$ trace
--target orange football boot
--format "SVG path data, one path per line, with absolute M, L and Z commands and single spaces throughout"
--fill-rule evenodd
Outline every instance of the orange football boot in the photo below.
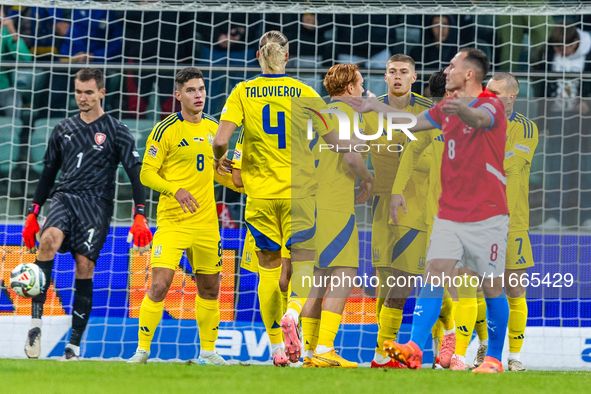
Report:
M 383 345 L 383 349 L 391 358 L 396 360 L 410 369 L 421 369 L 423 353 L 415 342 L 410 341 L 406 344 L 399 344 L 390 340 L 386 340 Z
M 485 356 L 484 361 L 481 365 L 471 371 L 474 373 L 503 373 L 504 371 L 503 367 L 502 362 L 495 358 L 490 356 Z

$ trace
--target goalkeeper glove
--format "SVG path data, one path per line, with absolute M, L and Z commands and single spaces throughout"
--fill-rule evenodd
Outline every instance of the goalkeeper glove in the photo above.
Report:
M 128 244 L 133 241 L 133 250 L 138 251 L 142 254 L 151 249 L 152 234 L 148 226 L 145 216 L 145 205 L 137 205 L 134 209 L 134 222 L 129 232 L 127 240 Z
M 22 234 L 24 241 L 26 247 L 30 253 L 37 253 L 36 240 L 40 240 L 40 228 L 37 220 L 37 216 L 40 211 L 40 207 L 38 204 L 32 203 L 28 211 L 28 214 Z

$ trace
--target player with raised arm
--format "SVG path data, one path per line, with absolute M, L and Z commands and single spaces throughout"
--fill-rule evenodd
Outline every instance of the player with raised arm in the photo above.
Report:
M 343 311 L 359 266 L 359 236 L 355 216 L 355 203 L 363 203 L 369 200 L 373 187 L 374 178 L 366 167 L 364 158 L 361 153 L 353 151 L 343 155 L 320 147 L 317 138 L 310 144 L 316 158 L 318 185 L 317 202 L 316 253 L 318 257 L 314 274 L 314 285 L 302 311 L 302 324 L 305 346 L 304 367 L 357 368 L 357 363 L 346 360 L 338 354 L 334 347 L 334 343 L 342 318 Z M 339 64 L 331 67 L 325 76 L 324 85 L 330 95 L 329 109 L 340 111 L 347 115 L 351 126 L 349 133 L 353 135 L 354 113 L 345 100 L 349 97 L 361 97 L 364 91 L 363 78 L 357 66 L 352 64 Z M 362 132 L 367 131 L 363 116 L 359 116 L 358 128 Z M 355 184 L 357 176 L 361 179 L 360 194 L 355 198 Z M 332 277 L 338 278 L 340 283 L 331 285 Z
M 461 50 L 451 61 L 445 71 L 447 84 L 445 88 L 453 94 L 428 111 L 417 116 L 417 124 L 409 130 L 416 132 L 436 127 L 442 129 L 445 143 L 441 172 L 442 191 L 427 256 L 426 282 L 418 297 L 414 313 L 410 343 L 404 344 L 388 341 L 383 345 L 389 354 L 412 369 L 420 369 L 422 362 L 422 351 L 430 331 L 440 312 L 444 289 L 442 279 L 451 275 L 458 262 L 483 279 L 483 288 L 488 309 L 489 345 L 484 363 L 473 371 L 477 373 L 503 372 L 501 357 L 509 311 L 502 280 L 504 270 L 509 220 L 505 189 L 506 181 L 503 169 L 503 152 L 507 124 L 502 102 L 486 89 L 482 90 L 482 83 L 489 69 L 489 60 L 481 50 L 471 48 Z M 353 107 L 363 112 L 371 110 L 382 112 L 388 109 L 375 100 L 357 100 L 352 102 Z M 392 209 L 398 211 L 393 201 Z M 467 259 L 462 261 L 465 254 Z
M 41 333 L 43 309 L 51 279 L 55 254 L 70 252 L 75 259 L 75 289 L 72 313 L 72 333 L 62 360 L 69 361 L 78 360 L 80 353 L 80 342 L 90 316 L 93 304 L 93 271 L 108 234 L 112 215 L 116 176 L 119 163 L 122 163 L 131 181 L 135 205 L 133 225 L 130 230 L 135 245 L 143 250 L 149 247 L 152 236 L 145 217 L 145 190 L 139 179 L 141 165 L 132 134 L 125 125 L 104 112 L 100 104 L 105 94 L 103 71 L 86 67 L 75 74 L 75 98 L 81 113 L 62 121 L 53 128 L 44 157 L 44 167 L 28 215 L 22 235 L 26 246 L 33 254 L 36 250 L 35 236 L 40 230 L 37 219 L 43 205 L 51 193 L 51 204 L 44 223 L 39 243 L 39 252 L 35 262 L 44 273 L 47 280 L 43 292 L 32 299 L 32 321 L 25 347 L 25 354 L 30 358 L 38 358 L 41 353 Z M 59 183 L 55 190 L 51 192 L 60 169 Z
M 527 269 L 534 266 L 533 254 L 529 233 L 529 178 L 532 160 L 538 143 L 538 130 L 536 124 L 521 114 L 514 111 L 515 98 L 519 92 L 519 82 L 511 73 L 498 73 L 493 76 L 487 85 L 487 89 L 498 96 L 504 104 L 507 121 L 507 139 L 505 149 L 504 167 L 507 178 L 507 198 L 510 217 L 505 273 L 505 284 L 509 306 L 508 337 L 509 346 L 508 367 L 510 371 L 525 371 L 519 356 L 523 344 L 528 312 L 525 290 L 520 279 L 527 274 Z M 480 364 L 482 360 L 476 360 L 475 364 Z
M 247 226 L 255 238 L 257 254 L 259 258 L 259 298 L 261 302 L 261 314 L 266 324 L 280 325 L 284 334 L 285 347 L 272 346 L 273 359 L 282 361 L 286 354 L 292 362 L 297 362 L 301 354 L 301 337 L 298 329 L 300 313 L 311 288 L 302 285 L 302 278 L 312 277 L 315 260 L 315 199 L 317 184 L 315 177 L 314 158 L 307 139 L 306 121 L 301 110 L 309 111 L 316 133 L 335 150 L 347 143 L 349 148 L 354 141 L 340 141 L 329 117 L 319 112 L 327 106 L 315 91 L 307 85 L 285 74 L 285 67 L 289 57 L 289 41 L 280 31 L 269 31 L 261 37 L 257 54 L 263 73 L 252 79 L 239 83 L 232 91 L 222 111 L 221 121 L 213 146 L 215 163 L 227 152 L 229 139 L 237 127 L 244 125 L 244 154 L 242 158 L 242 177 L 248 197 L 245 213 Z M 282 318 L 280 298 L 274 295 L 280 293 L 279 280 L 281 273 L 281 250 L 284 238 L 288 240 L 286 246 L 291 249 L 292 263 L 292 289 L 287 311 Z M 318 108 L 304 108 L 295 104 L 309 102 Z M 292 131 L 292 123 L 303 125 Z
M 222 250 L 214 191 L 214 179 L 225 186 L 234 188 L 230 176 L 217 173 L 214 169 L 211 145 L 218 126 L 217 120 L 203 112 L 206 98 L 205 82 L 202 72 L 195 68 L 189 67 L 179 71 L 175 78 L 175 98 L 181 102 L 181 111 L 171 115 L 155 126 L 146 143 L 146 151 L 140 177 L 142 184 L 160 193 L 157 216 L 157 225 L 151 257 L 152 284 L 141 305 L 138 331 L 139 343 L 135 355 L 127 362 L 141 364 L 147 363 L 154 333 L 162 317 L 165 299 L 181 257 L 185 251 L 193 271 L 198 291 L 195 297 L 195 312 L 199 333 L 201 351 L 198 360 L 199 365 L 229 365 L 215 350 L 220 317 L 218 298 L 222 265 Z M 223 165 L 228 168 L 233 163 L 224 158 Z

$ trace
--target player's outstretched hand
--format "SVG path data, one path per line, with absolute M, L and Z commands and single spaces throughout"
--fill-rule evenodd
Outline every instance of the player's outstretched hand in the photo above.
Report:
M 379 103 L 376 97 L 372 93 L 372 96 L 364 97 L 348 97 L 345 102 L 350 105 L 353 110 L 357 112 L 364 113 L 370 112 L 375 110 L 375 104 Z
M 144 215 L 140 214 L 136 214 L 135 217 L 134 222 L 129 232 L 127 241 L 128 243 L 133 241 L 133 250 L 138 251 L 142 254 L 145 252 L 150 250 L 151 246 L 151 242 L 153 237 L 148 225 L 147 221 Z
M 372 194 L 373 188 L 373 182 L 368 182 L 364 180 L 360 182 L 360 185 L 358 191 L 360 192 L 357 196 L 355 200 L 355 203 L 360 203 L 358 204 L 364 203 L 368 201 Z
M 24 241 L 26 247 L 30 253 L 37 253 L 36 242 L 36 235 L 39 233 L 40 229 L 37 219 L 37 217 L 34 213 L 30 213 L 27 217 L 25 225 L 22 234 Z
M 191 193 L 186 190 L 181 188 L 176 192 L 175 197 L 181 206 L 184 212 L 186 213 L 188 212 L 195 213 L 198 207 L 200 207 L 198 203 Z
M 444 103 L 441 108 L 441 111 L 446 115 L 455 115 L 459 114 L 469 107 L 467 105 L 465 99 L 457 97 L 457 92 L 454 92 L 452 95 L 445 99 Z
M 394 224 L 398 224 L 398 209 L 402 206 L 403 211 L 406 215 L 407 212 L 405 200 L 404 196 L 401 194 L 393 194 L 391 197 L 390 215 Z

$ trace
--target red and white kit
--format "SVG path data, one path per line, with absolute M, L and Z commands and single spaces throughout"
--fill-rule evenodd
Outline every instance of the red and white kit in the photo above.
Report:
M 492 118 L 492 125 L 487 128 L 472 128 L 463 123 L 459 116 L 447 116 L 440 109 L 445 104 L 445 100 L 428 111 L 427 118 L 435 127 L 443 131 L 445 146 L 441 170 L 441 179 L 442 191 L 439 201 L 439 208 L 431 237 L 427 260 L 438 259 L 455 259 L 459 261 L 465 257 L 462 265 L 486 277 L 503 275 L 505 267 L 505 258 L 509 225 L 508 209 L 506 195 L 506 179 L 503 166 L 507 122 L 503 104 L 495 95 L 485 89 L 469 106 L 484 109 Z

